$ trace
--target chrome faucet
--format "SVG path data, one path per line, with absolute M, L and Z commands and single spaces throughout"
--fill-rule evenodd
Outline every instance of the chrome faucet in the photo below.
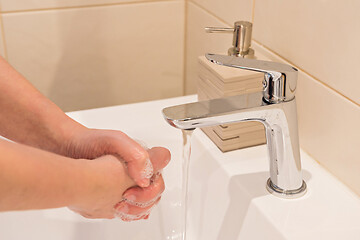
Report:
M 227 56 L 211 54 L 206 54 L 206 58 L 212 62 L 221 65 L 255 71 L 265 73 L 263 84 L 263 92 L 253 93 L 180 105 L 170 107 L 163 109 L 163 113 L 164 117 L 170 125 L 180 129 L 192 129 L 217 125 L 248 121 L 255 121 L 260 122 L 265 126 L 268 152 L 270 160 L 270 177 L 267 182 L 267 188 L 270 193 L 283 198 L 296 198 L 306 194 L 306 184 L 302 177 L 301 162 L 300 157 L 295 92 L 297 81 L 298 69 L 285 64 L 251 59 L 246 59 L 233 56 Z

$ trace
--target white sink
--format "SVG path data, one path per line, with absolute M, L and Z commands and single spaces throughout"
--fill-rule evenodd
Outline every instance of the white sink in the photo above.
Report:
M 189 193 L 188 240 L 220 240 L 317 239 L 360 239 L 360 199 L 306 154 L 301 152 L 304 178 L 308 186 L 308 192 L 304 197 L 294 200 L 280 199 L 268 193 L 265 187 L 269 174 L 266 146 L 261 146 L 223 153 L 199 130 L 196 130 L 192 140 L 192 154 L 190 166 Z M 165 146 L 172 151 L 172 161 L 164 171 L 166 189 L 161 202 L 154 210 L 148 220 L 126 223 L 119 220 L 89 220 L 81 217 L 64 208 L 50 210 L 0 213 L 0 240 L 16 239 L 59 240 L 111 240 L 115 239 L 146 240 L 179 239 L 181 180 L 182 142 L 181 131 L 169 126 L 163 119 L 161 113 L 162 108 L 196 100 L 195 95 L 178 98 L 68 113 L 70 116 L 89 127 L 98 128 L 118 129 L 137 139 L 144 141 L 150 146 Z

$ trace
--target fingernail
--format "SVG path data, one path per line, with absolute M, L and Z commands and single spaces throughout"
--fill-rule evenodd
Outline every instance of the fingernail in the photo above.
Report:
M 130 195 L 124 195 L 125 202 L 126 200 L 131 201 L 132 201 L 132 202 L 136 200 L 136 196 L 134 195 L 128 194 Z
M 161 172 L 157 172 L 151 177 L 150 182 L 152 183 L 158 180 L 161 175 Z
M 117 208 L 116 209 L 117 212 L 128 213 L 129 209 L 128 205 L 126 204 L 123 205 Z

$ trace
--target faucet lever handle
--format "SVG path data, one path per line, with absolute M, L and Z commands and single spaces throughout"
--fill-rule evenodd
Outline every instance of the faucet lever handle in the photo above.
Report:
M 263 83 L 263 95 L 265 100 L 270 103 L 277 103 L 291 100 L 295 97 L 295 93 L 297 82 L 297 78 L 298 70 L 290 65 L 268 61 L 259 60 L 242 58 L 231 56 L 212 54 L 207 53 L 205 56 L 210 61 L 219 65 L 237 68 L 265 73 L 265 77 Z

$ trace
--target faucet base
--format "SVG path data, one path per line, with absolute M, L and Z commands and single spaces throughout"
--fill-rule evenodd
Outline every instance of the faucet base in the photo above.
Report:
M 267 181 L 266 187 L 269 192 L 274 195 L 278 197 L 288 199 L 292 199 L 301 197 L 305 194 L 307 190 L 307 186 L 304 180 L 302 183 L 302 185 L 300 188 L 293 190 L 285 190 L 280 188 L 273 184 L 273 183 L 270 178 Z

